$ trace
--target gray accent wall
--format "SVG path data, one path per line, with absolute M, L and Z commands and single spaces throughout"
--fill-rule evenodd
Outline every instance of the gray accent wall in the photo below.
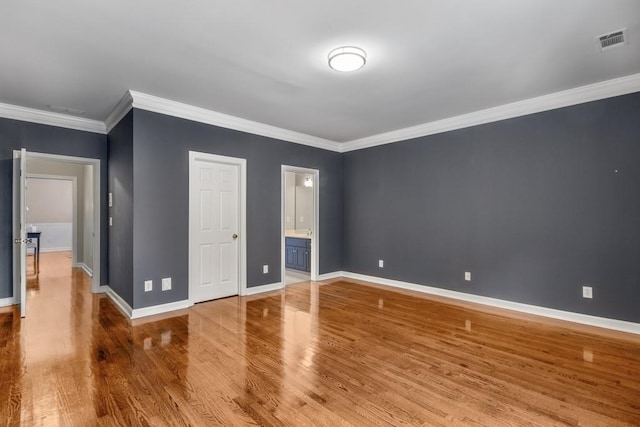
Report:
M 132 233 L 133 239 L 132 263 L 133 267 L 132 308 L 139 308 L 188 299 L 188 222 L 189 150 L 247 159 L 247 287 L 280 282 L 281 248 L 281 168 L 283 164 L 320 170 L 320 273 L 339 271 L 342 267 L 342 161 L 338 153 L 231 130 L 141 110 L 133 109 L 133 163 L 128 165 L 124 159 L 113 161 L 113 131 L 110 135 L 110 157 L 111 183 L 119 175 L 124 182 L 129 180 L 128 172 L 119 168 L 118 163 L 132 172 L 133 192 L 131 217 L 133 221 Z M 172 277 L 172 290 L 162 292 L 160 284 L 164 277 Z M 144 292 L 144 280 L 153 280 L 154 288 L 152 292 Z M 269 264 L 269 274 L 262 274 L 263 264 Z M 117 245 L 120 240 L 112 234 L 112 245 Z M 114 228 L 123 220 L 114 217 Z M 124 261 L 125 271 L 129 274 L 129 264 Z M 129 242 L 123 237 L 123 245 L 128 248 Z M 130 304 L 129 295 L 120 294 Z M 112 275 L 118 267 L 112 264 Z M 114 204 L 120 199 L 114 194 Z M 127 158 L 132 153 L 128 152 L 122 155 Z
M 640 320 L 640 94 L 633 94 L 347 153 L 343 157 L 344 188 L 343 239 L 344 271 L 364 274 L 563 310 L 636 322 Z M 593 300 L 582 299 L 582 284 L 593 286 Z M 464 282 L 464 271 L 472 272 L 472 282 Z M 384 259 L 384 269 L 378 268 L 378 259 Z
M 133 263 L 134 259 L 133 236 L 133 189 L 133 113 L 131 110 L 111 131 L 108 136 L 108 192 L 112 192 L 112 206 L 108 208 L 107 224 L 111 216 L 114 225 L 109 226 L 109 286 L 114 291 L 132 307 L 134 306 L 133 291 Z
M 13 166 L 12 162 L 13 150 L 24 148 L 33 152 L 101 159 L 101 193 L 103 219 L 106 215 L 107 151 L 107 139 L 104 135 L 14 120 L 0 118 L 0 188 L 4 189 L 0 193 L 0 298 L 13 297 L 12 260 L 13 245 L 12 240 L 12 176 Z M 108 244 L 106 223 L 101 224 L 103 238 L 101 244 L 101 283 L 106 284 L 108 280 L 107 272 L 108 264 Z

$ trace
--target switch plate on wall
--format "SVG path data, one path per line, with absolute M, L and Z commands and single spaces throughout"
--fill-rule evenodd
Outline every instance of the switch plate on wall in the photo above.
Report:
M 379 260 L 378 264 L 379 268 L 384 268 L 384 260 Z
M 172 286 L 171 278 L 163 278 L 162 281 L 162 291 L 164 291 L 171 290 Z
M 109 226 L 112 226 L 113 225 L 113 221 L 112 217 L 109 217 Z
M 465 281 L 471 281 L 471 272 L 465 272 Z
M 592 287 L 588 286 L 583 286 L 582 289 L 583 298 L 593 299 Z
M 152 291 L 153 284 L 152 280 L 145 280 L 144 284 L 144 288 L 145 292 L 149 292 Z
M 269 266 L 267 265 L 263 265 L 263 274 L 267 274 L 269 271 Z
M 113 206 L 113 194 L 114 193 L 110 192 L 108 194 L 108 206 L 111 207 Z

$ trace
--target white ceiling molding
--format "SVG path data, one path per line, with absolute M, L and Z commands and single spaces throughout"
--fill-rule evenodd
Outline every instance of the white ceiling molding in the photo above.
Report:
M 525 100 L 457 116 L 367 137 L 346 142 L 341 147 L 341 152 L 347 152 L 411 139 L 498 121 L 598 100 L 640 91 L 640 73 L 632 75 L 597 83 Z
M 129 91 L 133 101 L 133 107 L 144 110 L 181 118 L 198 122 L 272 138 L 333 151 L 340 151 L 340 143 L 333 141 L 265 124 L 256 122 L 198 107 L 193 106 L 134 91 Z
M 53 112 L 12 105 L 8 104 L 0 103 L 0 117 L 4 118 L 66 128 L 71 129 L 103 134 L 106 134 L 106 128 L 104 123 L 100 121 Z
M 130 91 L 126 91 L 126 92 L 114 109 L 108 117 L 105 122 L 106 132 L 109 133 L 122 119 L 132 108 L 133 100 Z
M 103 134 L 108 133 L 127 113 L 132 107 L 203 123 L 337 152 L 347 152 L 445 132 L 579 104 L 636 92 L 640 92 L 640 73 L 521 101 L 389 132 L 341 143 L 240 118 L 134 91 L 127 91 L 105 122 L 58 113 L 0 103 L 0 117 Z

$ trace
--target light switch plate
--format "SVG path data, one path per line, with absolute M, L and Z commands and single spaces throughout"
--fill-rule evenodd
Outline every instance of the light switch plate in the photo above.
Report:
M 171 278 L 163 278 L 162 281 L 162 291 L 164 291 L 171 290 L 172 286 L 172 283 Z
M 110 192 L 108 194 L 108 206 L 111 207 L 113 206 L 113 194 L 114 193 Z
M 152 291 L 153 285 L 153 284 L 152 280 L 145 280 L 144 283 L 144 288 L 145 292 L 149 292 Z
M 465 281 L 471 281 L 471 272 L 465 272 Z
M 379 264 L 378 262 L 379 268 L 384 268 L 384 260 L 379 260 Z
M 583 294 L 583 298 L 585 298 L 592 299 L 593 297 L 592 287 L 588 286 L 583 286 L 582 288 Z
M 267 274 L 269 271 L 269 266 L 267 265 L 263 265 L 263 274 Z

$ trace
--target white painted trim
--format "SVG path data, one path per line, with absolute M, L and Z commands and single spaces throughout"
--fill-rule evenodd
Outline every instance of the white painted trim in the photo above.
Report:
M 91 269 L 84 263 L 80 263 L 79 266 L 79 268 L 82 268 L 89 277 L 93 277 L 93 273 Z
M 345 277 L 346 272 L 340 271 L 336 271 L 334 272 L 326 273 L 318 275 L 316 281 L 320 281 L 338 279 Z
M 390 143 L 404 141 L 414 138 L 446 132 L 478 125 L 565 107 L 640 91 L 640 73 L 628 76 L 584 86 L 486 109 L 393 131 L 379 134 L 346 142 L 341 147 L 341 152 L 347 152 Z
M 57 252 L 72 251 L 73 247 L 55 247 L 57 248 L 52 248 L 40 249 L 41 254 L 42 253 Z M 72 263 L 74 267 L 78 267 L 81 265 L 79 264 L 75 264 L 77 263 L 73 262 Z
M 0 117 L 4 118 L 65 128 L 104 134 L 106 133 L 106 128 L 104 123 L 100 121 L 64 114 L 42 110 L 18 106 L 4 103 L 0 103 Z
M 156 315 L 178 310 L 189 308 L 194 305 L 188 300 L 183 300 L 174 302 L 146 307 L 137 309 L 133 309 L 130 319 L 136 319 L 149 316 Z
M 11 297 L 7 297 L 9 298 L 4 298 L 0 299 L 0 307 L 5 307 L 17 304 L 15 298 Z
M 579 87 L 439 120 L 389 132 L 379 134 L 342 143 L 245 119 L 134 91 L 127 91 L 104 122 L 59 113 L 0 103 L 0 117 L 104 134 L 108 133 L 126 114 L 132 107 L 203 123 L 337 152 L 346 152 L 469 127 L 473 126 L 613 97 L 640 91 L 640 73 Z
M 474 303 L 556 319 L 614 330 L 636 334 L 640 334 L 640 323 L 636 323 L 559 310 L 476 295 L 434 287 L 406 282 L 347 272 L 343 272 L 343 278 L 359 280 L 392 287 L 445 297 L 457 300 Z
M 188 186 L 189 202 L 189 215 L 188 256 L 188 288 L 189 296 L 188 300 L 192 306 L 193 302 L 191 294 L 192 282 L 191 273 L 192 259 L 191 246 L 194 225 L 191 220 L 193 208 L 193 201 L 191 197 L 193 186 L 193 174 L 195 161 L 199 160 L 237 165 L 240 170 L 239 195 L 240 225 L 239 236 L 240 240 L 239 245 L 239 258 L 238 295 L 245 295 L 247 288 L 247 242 L 246 229 L 247 167 L 247 163 L 246 159 L 218 155 L 193 151 L 189 151 L 189 182 Z
M 107 133 L 111 132 L 111 131 L 133 107 L 133 99 L 131 95 L 130 91 L 127 91 L 118 103 L 112 112 L 107 118 L 105 122 L 105 128 Z
M 92 280 L 92 293 L 99 293 L 101 288 L 100 280 L 101 276 L 101 208 L 101 163 L 100 159 L 79 157 L 44 153 L 34 152 L 27 152 L 27 157 L 80 164 L 93 166 L 93 202 L 94 208 L 93 229 L 94 233 L 93 246 L 93 256 L 94 264 Z
M 133 100 L 132 104 L 135 108 L 212 125 L 276 139 L 334 151 L 340 151 L 340 143 L 333 141 L 261 123 L 178 102 L 165 99 L 135 91 L 128 91 Z
M 108 286 L 102 286 L 100 290 L 105 290 L 107 295 L 121 312 L 128 318 L 131 319 L 132 314 L 133 310 L 129 304 L 116 293 L 113 289 Z
M 310 280 L 316 282 L 319 270 L 319 248 L 320 216 L 319 187 L 320 179 L 319 177 L 320 171 L 315 169 L 286 165 L 281 165 L 281 259 L 281 278 L 284 283 L 286 256 L 285 249 L 286 245 L 285 228 L 286 207 L 285 203 L 286 191 L 285 185 L 286 177 L 286 172 L 290 172 L 307 174 L 313 176 L 314 184 L 313 188 L 314 208 L 314 221 L 311 230 L 311 259 Z
M 243 296 L 249 296 L 263 293 L 267 292 L 271 292 L 280 290 L 284 288 L 283 282 L 275 282 L 277 283 L 268 284 L 247 288 L 246 292 Z

